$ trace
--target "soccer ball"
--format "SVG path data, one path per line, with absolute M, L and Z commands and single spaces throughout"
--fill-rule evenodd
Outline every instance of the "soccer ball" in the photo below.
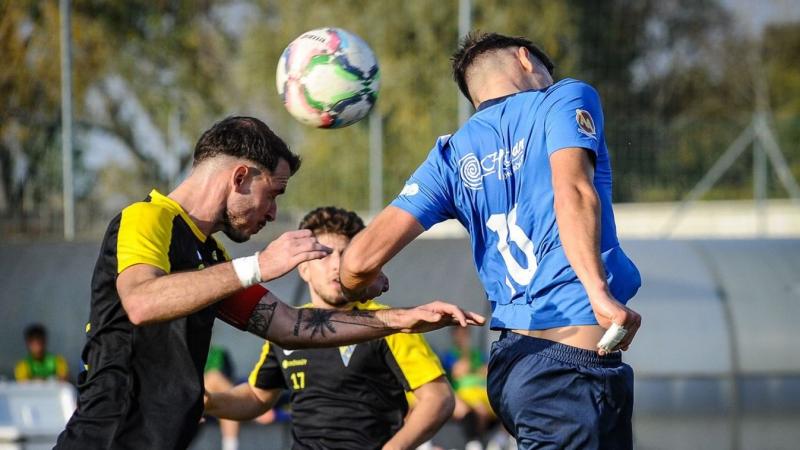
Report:
M 368 45 L 358 36 L 339 28 L 319 28 L 304 33 L 289 44 L 282 54 L 278 64 L 276 78 L 277 89 L 289 113 L 302 123 L 321 128 L 339 128 L 353 124 L 367 115 L 376 101 L 380 83 L 379 69 L 376 57 Z

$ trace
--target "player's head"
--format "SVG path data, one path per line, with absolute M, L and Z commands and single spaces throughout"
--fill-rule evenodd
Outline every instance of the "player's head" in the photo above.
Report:
M 39 359 L 44 355 L 46 348 L 47 333 L 45 327 L 37 322 L 26 327 L 24 331 L 24 340 L 29 353 L 35 358 Z
M 234 242 L 244 242 L 261 229 L 266 223 L 274 220 L 277 212 L 276 197 L 284 192 L 289 178 L 299 169 L 301 161 L 297 155 L 291 152 L 285 142 L 260 120 L 250 117 L 228 117 L 214 125 L 201 136 L 195 147 L 193 164 L 194 172 L 202 172 L 205 178 L 218 184 L 217 189 L 223 189 L 226 197 L 224 204 L 219 206 L 219 220 L 222 224 L 222 231 Z
M 354 212 L 331 206 L 316 208 L 307 214 L 300 223 L 299 228 L 311 230 L 319 242 L 333 249 L 330 255 L 323 258 L 302 263 L 298 268 L 301 277 L 308 283 L 313 302 L 317 303 L 320 301 L 327 305 L 335 307 L 342 306 L 348 303 L 343 295 L 339 281 L 339 270 L 342 253 L 353 237 L 365 227 L 361 218 Z
M 453 76 L 460 90 L 475 105 L 481 101 L 479 91 L 489 79 L 487 75 L 501 75 L 508 78 L 522 90 L 529 89 L 528 84 L 538 78 L 549 79 L 551 84 L 554 66 L 548 56 L 529 40 L 523 37 L 511 37 L 493 33 L 470 32 L 462 41 L 458 49 L 451 58 L 452 62 Z

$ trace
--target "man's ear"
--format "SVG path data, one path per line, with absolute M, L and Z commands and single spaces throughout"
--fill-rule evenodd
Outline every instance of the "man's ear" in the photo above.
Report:
M 309 270 L 307 261 L 302 263 L 300 263 L 297 267 L 298 272 L 301 278 L 307 283 L 309 282 L 309 278 L 308 271 Z
M 247 165 L 241 164 L 234 167 L 231 173 L 230 180 L 233 190 L 237 192 L 241 193 L 245 191 L 248 184 L 248 178 L 250 178 L 250 171 Z
M 527 48 L 520 46 L 516 52 L 516 56 L 522 67 L 525 71 L 532 74 L 535 70 L 534 62 L 531 59 L 530 53 Z

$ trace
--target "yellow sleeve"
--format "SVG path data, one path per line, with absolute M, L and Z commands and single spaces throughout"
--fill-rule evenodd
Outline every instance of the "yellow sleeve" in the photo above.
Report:
M 56 377 L 59 379 L 67 379 L 69 370 L 65 359 L 60 355 L 56 355 Z
M 16 364 L 14 374 L 15 372 L 15 378 L 17 382 L 22 382 L 31 380 L 31 375 L 30 368 L 25 360 L 21 360 Z
M 407 383 L 410 390 L 414 390 L 423 385 L 445 374 L 438 358 L 421 334 L 411 334 L 399 333 L 385 337 L 390 352 L 400 369 Z
M 170 272 L 170 264 L 168 254 L 171 240 L 173 221 L 175 214 L 163 207 L 146 202 L 138 202 L 124 209 L 121 216 L 117 241 L 118 273 L 135 264 L 147 264 L 159 268 L 168 273 Z

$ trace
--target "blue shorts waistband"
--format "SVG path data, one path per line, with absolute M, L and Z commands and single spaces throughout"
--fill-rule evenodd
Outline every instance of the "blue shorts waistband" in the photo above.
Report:
M 526 347 L 525 350 L 529 353 L 536 353 L 549 358 L 570 364 L 600 367 L 617 367 L 622 363 L 621 352 L 618 351 L 601 357 L 597 352 L 567 345 L 544 339 L 523 335 L 506 330 L 502 330 L 498 342 L 505 341 L 511 341 L 507 343 L 518 342 Z

